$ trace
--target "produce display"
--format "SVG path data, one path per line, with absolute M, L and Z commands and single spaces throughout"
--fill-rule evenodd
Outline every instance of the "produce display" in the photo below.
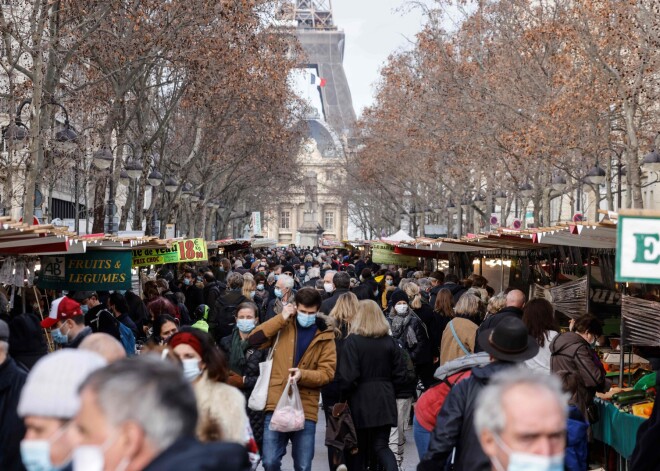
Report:
M 656 385 L 656 373 L 650 373 L 641 377 L 635 384 L 633 388 L 613 388 L 607 393 L 598 395 L 599 398 L 609 401 L 621 411 L 632 414 L 639 417 L 648 418 L 651 414 L 653 407 L 656 394 L 655 383 Z

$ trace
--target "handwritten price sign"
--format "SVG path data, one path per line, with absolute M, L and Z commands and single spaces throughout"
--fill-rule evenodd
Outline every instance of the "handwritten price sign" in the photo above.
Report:
M 159 265 L 173 263 L 192 263 L 208 260 L 208 253 L 205 240 L 200 237 L 195 239 L 189 239 L 173 242 L 171 247 L 136 249 L 132 250 L 132 265 L 135 267 L 153 265 Z

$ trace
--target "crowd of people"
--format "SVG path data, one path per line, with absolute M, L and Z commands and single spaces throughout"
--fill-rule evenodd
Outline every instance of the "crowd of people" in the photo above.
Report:
M 587 470 L 589 423 L 594 420 L 592 402 L 595 393 L 610 388 L 593 346 L 602 333 L 600 321 L 589 314 L 570 322 L 570 330 L 561 334 L 552 304 L 542 298 L 529 300 L 517 288 L 496 294 L 483 276 L 474 274 L 463 280 L 452 274 L 379 266 L 359 252 L 291 249 L 243 251 L 229 258 L 215 257 L 197 266 L 164 266 L 142 281 L 141 295 L 132 291 L 53 293 L 49 308 L 42 295 L 26 301 L 32 312 L 6 314 L 0 324 L 0 470 L 166 470 L 173 469 L 280 470 L 289 443 L 295 470 L 402 470 L 405 456 L 406 430 L 412 426 L 419 470 L 443 469 L 466 470 Z M 282 431 L 277 416 L 278 402 L 294 383 L 300 397 L 301 423 L 295 431 Z M 325 417 L 328 463 L 313 461 L 319 411 Z M 341 429 L 334 428 L 343 410 L 351 413 Z M 57 350 L 49 354 L 45 329 Z M 263 393 L 263 405 L 257 407 L 255 397 Z

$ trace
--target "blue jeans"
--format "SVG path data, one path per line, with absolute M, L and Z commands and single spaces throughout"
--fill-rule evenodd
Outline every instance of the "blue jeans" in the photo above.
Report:
M 419 457 L 420 461 L 423 456 L 428 450 L 429 444 L 431 437 L 432 432 L 428 431 L 423 427 L 421 425 L 415 417 L 413 419 L 413 433 L 414 439 Z
M 280 471 L 282 458 L 286 453 L 286 446 L 291 439 L 292 447 L 292 454 L 295 471 L 311 471 L 314 454 L 316 423 L 310 420 L 305 420 L 305 424 L 304 429 L 296 432 L 283 433 L 279 432 L 271 431 L 269 427 L 273 413 L 269 412 L 265 415 L 262 457 L 262 461 L 265 471 Z

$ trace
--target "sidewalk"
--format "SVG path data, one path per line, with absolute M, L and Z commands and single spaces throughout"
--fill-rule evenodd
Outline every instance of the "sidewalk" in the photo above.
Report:
M 312 468 L 313 471 L 328 471 L 327 453 L 327 449 L 324 444 L 325 436 L 325 421 L 324 414 L 320 410 L 319 419 L 316 430 L 315 453 Z M 419 461 L 413 438 L 412 428 L 406 432 L 406 441 L 402 471 L 415 471 L 417 465 Z M 290 444 L 287 448 L 287 455 L 283 458 L 282 471 L 294 471 L 291 455 L 291 449 Z M 259 469 L 263 469 L 261 466 Z

